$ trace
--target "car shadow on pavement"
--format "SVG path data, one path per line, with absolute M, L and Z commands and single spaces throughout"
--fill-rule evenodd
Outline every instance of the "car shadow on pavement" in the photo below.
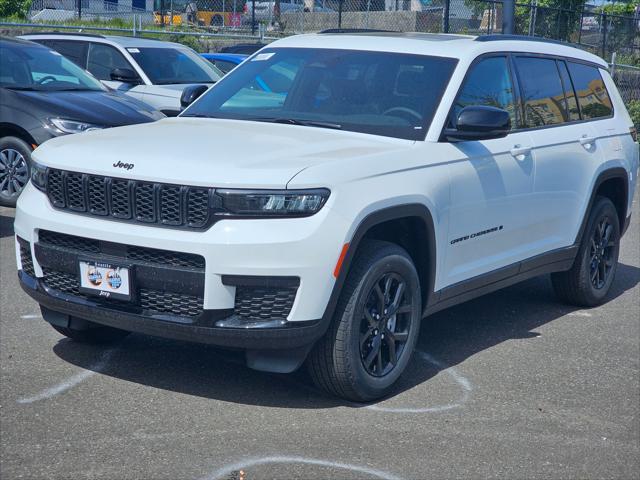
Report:
M 13 236 L 14 234 L 13 224 L 14 220 L 13 216 L 3 215 L 5 214 L 0 214 L 0 238 L 3 238 Z
M 303 369 L 289 376 L 254 371 L 244 366 L 242 353 L 222 350 L 208 345 L 189 343 L 133 334 L 115 346 L 115 352 L 107 366 L 100 370 L 101 374 L 152 387 L 200 397 L 251 405 L 308 409 L 334 408 L 340 406 L 363 407 L 367 404 L 353 404 L 330 396 L 314 387 Z M 435 314 L 422 323 L 417 349 L 436 359 L 437 363 L 424 362 L 414 356 L 411 364 L 393 392 L 393 396 L 424 384 L 446 367 L 453 367 L 479 352 L 509 340 L 537 337 L 536 329 L 579 309 L 556 301 L 548 276 L 539 277 Z M 54 346 L 54 351 L 61 359 L 88 370 L 94 369 L 95 360 L 106 347 L 91 347 L 63 339 Z M 611 301 L 638 284 L 640 277 L 640 268 L 619 263 L 617 276 L 607 301 Z M 579 315 L 574 321 L 581 322 Z

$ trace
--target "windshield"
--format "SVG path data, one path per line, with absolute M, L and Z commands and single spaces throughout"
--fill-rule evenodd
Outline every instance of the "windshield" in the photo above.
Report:
M 100 82 L 75 64 L 58 53 L 42 46 L 8 42 L 0 42 L 0 86 L 11 89 L 44 91 L 83 90 L 104 91 L 105 89 Z
M 153 84 L 178 84 L 201 83 L 213 83 L 219 80 L 221 76 L 211 64 L 189 49 L 168 47 L 154 48 L 127 48 L 127 50 L 137 62 Z
M 347 130 L 408 139 L 423 139 L 456 63 L 455 59 L 396 53 L 321 49 L 282 48 L 262 51 L 230 72 L 221 83 L 209 91 L 184 112 L 183 116 L 205 116 L 217 118 L 268 121 Z

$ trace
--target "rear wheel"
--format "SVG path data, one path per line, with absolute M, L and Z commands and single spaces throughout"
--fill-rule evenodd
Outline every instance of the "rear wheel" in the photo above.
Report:
M 18 197 L 28 182 L 30 173 L 31 149 L 27 143 L 16 137 L 5 137 L 0 139 L 0 205 L 4 206 L 15 207 Z
M 597 197 L 591 212 L 574 265 L 569 271 L 551 274 L 552 282 L 555 291 L 559 298 L 570 304 L 585 307 L 592 307 L 602 303 L 610 290 L 617 268 L 620 238 L 620 231 L 618 215 L 615 207 L 609 198 Z
M 412 260 L 405 250 L 394 244 L 378 241 L 366 241 L 359 249 L 352 268 L 347 278 L 331 325 L 327 333 L 314 348 L 308 360 L 310 374 L 317 385 L 332 394 L 354 401 L 370 401 L 388 394 L 408 364 L 418 336 L 421 317 L 421 300 L 419 278 Z
M 131 332 L 106 326 L 102 326 L 88 321 L 84 321 L 82 323 L 87 323 L 89 328 L 83 329 L 78 329 L 67 327 L 63 327 L 52 324 L 51 325 L 56 331 L 65 336 L 79 342 L 84 343 L 98 344 L 115 342 L 124 338 Z

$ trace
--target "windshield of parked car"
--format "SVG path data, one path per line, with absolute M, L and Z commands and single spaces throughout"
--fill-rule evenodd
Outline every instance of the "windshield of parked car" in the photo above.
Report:
M 214 83 L 222 77 L 213 66 L 194 52 L 186 48 L 159 47 L 151 48 L 126 48 L 133 57 L 153 84 L 179 84 L 202 83 Z
M 0 87 L 19 90 L 55 91 L 84 90 L 104 91 L 105 89 L 99 81 L 57 52 L 41 46 L 24 43 L 6 41 L 0 43 Z
M 424 138 L 440 99 L 457 62 L 450 58 L 394 53 L 328 49 L 282 48 L 261 51 L 228 74 L 215 88 L 211 89 L 184 112 L 182 116 L 193 116 L 276 122 L 339 129 L 414 140 Z

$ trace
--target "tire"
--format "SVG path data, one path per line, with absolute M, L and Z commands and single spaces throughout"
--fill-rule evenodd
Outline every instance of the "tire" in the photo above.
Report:
M 354 262 L 345 282 L 329 329 L 314 347 L 307 361 L 308 370 L 316 385 L 331 394 L 349 400 L 361 402 L 377 399 L 388 394 L 407 366 L 417 341 L 422 314 L 420 282 L 415 266 L 406 251 L 395 244 L 379 241 L 365 241 L 358 249 Z M 396 298 L 401 281 L 405 287 L 397 302 L 384 302 L 388 308 L 401 306 L 400 313 L 390 316 L 378 311 L 381 307 L 380 298 L 387 298 L 376 293 L 376 284 L 383 292 L 391 293 L 390 297 Z M 391 360 L 391 343 L 394 347 L 396 356 L 395 366 Z M 381 318 L 377 320 L 378 313 L 382 313 Z
M 88 323 L 90 328 L 80 330 L 68 327 L 61 327 L 57 325 L 51 324 L 54 329 L 61 334 L 77 342 L 93 344 L 100 344 L 116 342 L 126 337 L 131 332 L 106 326 L 102 326 L 88 321 L 82 321 Z
M 15 137 L 4 137 L 0 139 L 0 205 L 11 207 L 15 207 L 18 198 L 21 192 L 28 182 L 30 174 L 31 156 L 31 147 L 25 142 L 19 138 Z
M 609 198 L 598 196 L 595 201 L 588 220 L 574 264 L 570 270 L 552 274 L 551 277 L 554 290 L 559 298 L 566 303 L 582 307 L 593 307 L 603 303 L 609 291 L 616 273 L 620 246 L 620 230 L 618 214 L 614 205 Z

